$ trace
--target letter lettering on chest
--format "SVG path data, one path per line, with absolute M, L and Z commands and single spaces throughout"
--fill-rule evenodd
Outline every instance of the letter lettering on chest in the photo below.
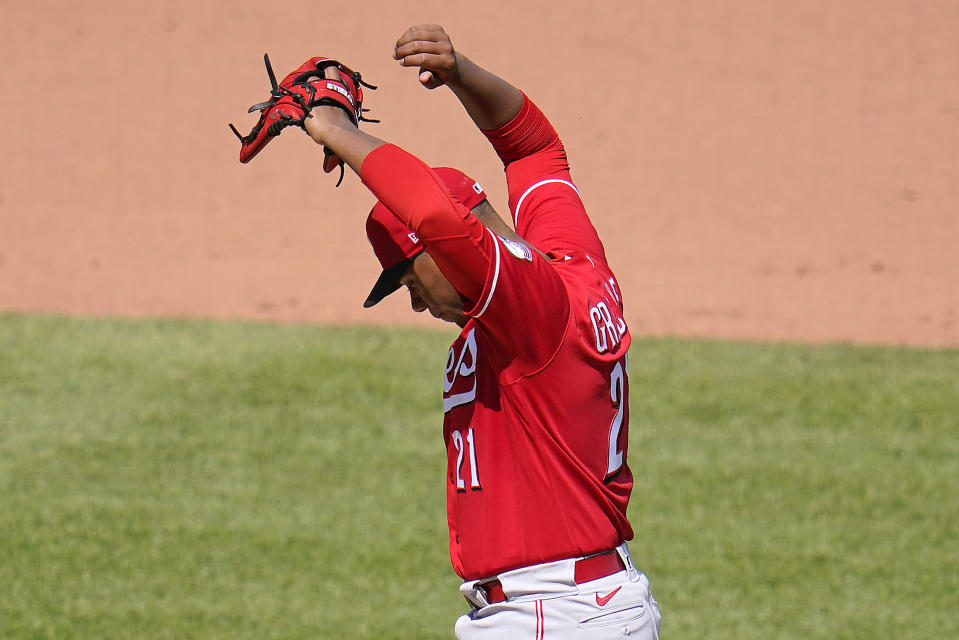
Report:
M 448 412 L 455 407 L 473 402 L 476 398 L 477 383 L 476 379 L 477 359 L 477 346 L 474 328 L 467 335 L 458 353 L 455 344 L 449 350 L 444 383 L 444 413 Z

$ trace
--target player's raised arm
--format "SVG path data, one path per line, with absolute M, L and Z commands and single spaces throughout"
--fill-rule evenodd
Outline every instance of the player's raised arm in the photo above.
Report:
M 313 109 L 311 116 L 303 120 L 303 128 L 313 140 L 334 153 L 358 174 L 367 155 L 374 150 L 386 144 L 383 140 L 362 131 L 349 118 L 343 109 L 327 106 L 319 106 Z M 341 81 L 342 76 L 337 69 L 330 67 L 324 70 L 324 78 Z
M 524 101 L 522 93 L 508 82 L 484 69 L 453 48 L 452 41 L 440 25 L 418 25 L 409 28 L 397 41 L 394 50 L 394 57 L 404 67 L 416 67 L 420 69 L 419 80 L 426 88 L 433 89 L 444 84 L 450 88 L 460 101 L 475 124 L 482 130 L 496 129 L 506 124 L 519 113 Z

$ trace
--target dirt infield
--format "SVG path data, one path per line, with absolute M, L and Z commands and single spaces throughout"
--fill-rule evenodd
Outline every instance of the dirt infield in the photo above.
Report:
M 372 198 L 352 175 L 339 190 L 320 170 L 320 151 L 304 136 L 289 131 L 247 166 L 237 162 L 238 145 L 225 123 L 247 130 L 255 119 L 244 111 L 268 92 L 261 54 L 268 50 L 279 74 L 316 54 L 342 57 L 380 87 L 367 102 L 383 123 L 369 129 L 434 163 L 460 166 L 485 184 L 495 207 L 506 211 L 501 167 L 448 92 L 427 92 L 389 57 L 396 37 L 413 22 L 442 22 L 460 50 L 524 88 L 549 116 L 567 145 L 574 175 L 623 285 L 633 332 L 760 339 L 959 346 L 959 3 L 888 0 L 669 2 L 418 2 L 415 7 L 370 0 L 340 8 L 333 24 L 310 3 L 293 0 L 275 12 L 266 2 L 101 2 L 38 0 L 4 6 L 2 111 L 5 128 L 0 173 L 0 310 L 260 319 L 318 323 L 432 323 L 412 314 L 399 296 L 368 312 L 360 305 L 378 270 L 361 229 Z

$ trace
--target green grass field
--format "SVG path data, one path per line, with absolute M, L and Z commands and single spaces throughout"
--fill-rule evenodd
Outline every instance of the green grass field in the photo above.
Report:
M 454 618 L 465 610 L 446 554 L 440 383 L 450 332 L 297 327 L 234 323 L 71 319 L 0 314 L 0 638 L 451 638 Z M 636 340 L 631 353 L 631 465 L 638 480 L 629 514 L 637 530 L 633 553 L 650 577 L 664 614 L 664 637 L 681 639 L 858 638 L 959 638 L 959 351 L 829 346 L 766 345 L 666 339 Z

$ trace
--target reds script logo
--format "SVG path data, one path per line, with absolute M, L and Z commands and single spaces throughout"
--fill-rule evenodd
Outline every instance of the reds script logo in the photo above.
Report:
M 477 355 L 477 346 L 474 328 L 469 331 L 457 357 L 455 344 L 449 349 L 444 382 L 444 414 L 456 407 L 475 401 L 477 385 L 476 379 Z M 456 393 L 451 393 L 456 386 Z

